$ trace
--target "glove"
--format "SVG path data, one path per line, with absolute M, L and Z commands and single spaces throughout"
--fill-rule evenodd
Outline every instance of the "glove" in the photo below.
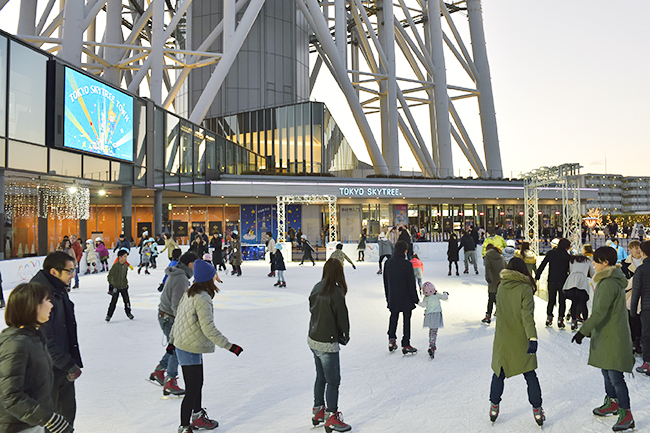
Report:
M 445 291 L 443 291 L 443 294 L 449 295 L 449 292 Z
M 353 264 L 352 266 L 354 270 L 356 270 L 356 266 Z
M 109 284 L 108 294 L 112 296 L 114 291 L 114 286 L 111 284 Z
M 169 355 L 173 355 L 175 352 L 175 346 L 171 343 L 167 345 L 166 351 Z
M 59 415 L 61 414 L 54 413 L 50 419 L 45 425 L 49 432 L 54 433 L 69 433 L 73 432 L 73 429 L 63 416 Z
M 235 344 L 232 344 L 229 350 L 230 351 L 236 355 L 239 356 L 240 354 L 243 350 L 241 347 Z
M 70 382 L 74 382 L 77 378 L 78 379 L 82 372 L 80 368 L 76 365 L 73 366 L 73 367 L 69 369 L 67 376 L 67 378 Z
M 538 341 L 534 340 L 530 340 L 529 342 L 529 346 L 527 352 L 527 354 L 534 354 L 537 352 L 538 346 Z
M 164 283 L 160 283 L 160 284 L 157 289 L 159 291 L 157 292 L 162 292 L 164 287 Z
M 578 331 L 573 337 L 571 341 L 572 342 L 574 342 L 578 344 L 581 344 L 583 339 L 586 337 Z

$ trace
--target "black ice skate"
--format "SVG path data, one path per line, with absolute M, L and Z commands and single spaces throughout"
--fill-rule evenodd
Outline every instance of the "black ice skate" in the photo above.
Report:
M 540 408 L 533 408 L 534 419 L 539 426 L 542 426 L 545 420 L 545 416 L 542 407 L 538 407 Z
M 389 344 L 388 349 L 390 353 L 394 352 L 397 348 L 398 347 L 396 343 L 396 339 L 389 339 Z
M 402 351 L 404 355 L 413 354 L 417 353 L 417 349 L 409 345 L 402 347 Z
M 547 327 L 551 327 L 552 325 L 553 316 L 547 316 L 547 319 L 545 325 Z
M 485 318 L 483 320 L 482 318 L 482 323 L 490 324 L 491 323 L 491 319 L 489 314 L 486 314 Z
M 431 347 L 428 349 L 428 353 L 430 357 L 430 359 L 434 359 L 435 353 L 436 348 L 435 347 Z
M 499 414 L 499 405 L 491 404 L 490 410 L 489 413 L 490 420 L 491 422 L 495 422 Z

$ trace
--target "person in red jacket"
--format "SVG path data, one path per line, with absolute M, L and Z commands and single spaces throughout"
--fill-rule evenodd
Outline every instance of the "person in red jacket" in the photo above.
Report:
M 79 269 L 80 271 L 79 265 L 81 261 L 83 254 L 83 248 L 81 245 L 79 240 L 76 235 L 71 235 L 70 240 L 72 247 L 75 253 L 76 263 L 75 262 L 76 271 L 74 276 L 75 280 L 75 284 L 73 288 L 78 289 L 79 287 Z

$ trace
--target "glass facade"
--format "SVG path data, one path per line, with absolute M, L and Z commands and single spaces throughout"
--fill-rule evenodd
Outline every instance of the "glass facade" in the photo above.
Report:
M 259 169 L 267 173 L 317 174 L 326 173 L 342 176 L 352 176 L 355 170 L 360 168 L 360 163 L 330 112 L 323 103 L 313 102 L 306 102 L 297 104 L 242 113 L 218 118 L 205 119 L 204 126 L 259 155 L 263 158 L 259 165 Z

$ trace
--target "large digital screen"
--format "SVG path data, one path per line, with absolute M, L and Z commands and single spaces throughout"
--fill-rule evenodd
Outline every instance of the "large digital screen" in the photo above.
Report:
M 76 149 L 100 155 L 129 161 L 133 161 L 133 98 L 126 94 L 72 69 L 65 67 L 65 94 L 64 147 Z

